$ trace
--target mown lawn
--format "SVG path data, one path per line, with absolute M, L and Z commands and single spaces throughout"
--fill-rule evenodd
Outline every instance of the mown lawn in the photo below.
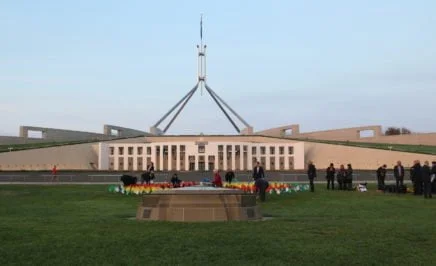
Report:
M 426 154 L 436 155 L 436 146 L 426 145 L 419 145 L 399 144 L 377 143 L 356 142 L 342 141 L 315 140 L 305 140 L 305 141 L 322 143 L 338 145 L 351 146 L 356 147 L 369 148 L 395 151 Z
M 26 186 L 14 185 L 2 185 L 0 189 L 0 265 L 209 265 L 435 265 L 436 253 L 436 199 L 428 200 L 410 195 L 386 195 L 373 192 L 364 193 L 352 192 L 326 191 L 318 184 L 316 193 L 305 192 L 269 197 L 267 202 L 262 205 L 263 212 L 274 219 L 261 222 L 195 223 L 139 222 L 133 219 L 140 197 L 128 196 L 107 193 L 107 186 L 89 185 Z

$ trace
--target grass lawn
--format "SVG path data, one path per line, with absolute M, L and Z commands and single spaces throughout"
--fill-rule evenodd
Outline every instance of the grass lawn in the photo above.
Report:
M 325 185 L 317 185 L 317 193 L 304 192 L 270 197 L 262 206 L 263 213 L 275 218 L 261 222 L 195 223 L 139 222 L 133 219 L 140 197 L 107 193 L 107 186 L 95 185 L 22 186 L 18 185 L 2 185 L 0 189 L 0 265 L 16 264 L 21 265 L 152 265 L 354 265 L 435 265 L 436 227 L 436 199 L 428 200 L 410 195 L 392 195 L 388 194 L 329 191 L 321 190 Z

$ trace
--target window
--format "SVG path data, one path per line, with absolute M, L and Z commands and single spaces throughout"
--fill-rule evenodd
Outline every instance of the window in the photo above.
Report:
M 142 155 L 143 151 L 143 147 L 137 147 L 137 153 L 138 155 Z
M 205 146 L 203 145 L 198 145 L 198 153 L 205 153 Z
M 218 150 L 219 152 L 223 152 L 223 145 L 218 145 Z
M 270 154 L 273 154 L 271 155 L 275 154 L 275 147 L 272 147 L 271 145 L 270 150 Z
M 151 155 L 152 152 L 151 147 L 147 147 L 147 155 Z
M 291 155 L 293 154 L 293 148 L 294 147 L 290 146 L 288 148 L 288 154 Z
M 180 152 L 185 152 L 185 145 L 180 145 Z
M 279 148 L 279 154 L 282 155 L 284 154 L 284 148 L 285 147 L 281 146 Z
M 169 146 L 165 145 L 163 147 L 163 155 L 166 156 L 168 155 L 168 147 Z
M 266 149 L 265 146 L 261 146 L 260 149 L 260 154 L 263 155 L 266 153 Z
M 110 147 L 110 155 L 114 155 L 114 147 Z
M 123 155 L 124 153 L 124 147 L 118 147 L 118 155 Z
M 133 149 L 134 151 L 133 147 L 128 147 L 128 155 L 133 155 Z
M 248 148 L 248 146 L 246 145 L 243 146 L 243 151 L 244 153 L 247 152 Z
M 257 151 L 257 147 L 252 147 L 252 154 L 255 155 Z

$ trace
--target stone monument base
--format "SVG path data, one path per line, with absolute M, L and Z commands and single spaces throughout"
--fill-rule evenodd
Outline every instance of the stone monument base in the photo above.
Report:
M 151 220 L 174 221 L 186 222 L 207 221 L 232 221 L 255 220 L 261 220 L 262 216 L 259 207 L 256 203 L 256 196 L 251 194 L 246 194 L 241 190 L 221 188 L 203 187 L 187 187 L 168 190 L 146 195 L 143 195 L 142 201 L 138 208 L 136 216 L 137 220 Z

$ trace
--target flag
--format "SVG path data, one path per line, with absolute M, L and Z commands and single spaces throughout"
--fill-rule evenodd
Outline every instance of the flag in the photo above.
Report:
M 202 25 L 202 17 L 201 15 L 200 26 L 200 37 L 202 41 L 202 32 L 203 34 Z

